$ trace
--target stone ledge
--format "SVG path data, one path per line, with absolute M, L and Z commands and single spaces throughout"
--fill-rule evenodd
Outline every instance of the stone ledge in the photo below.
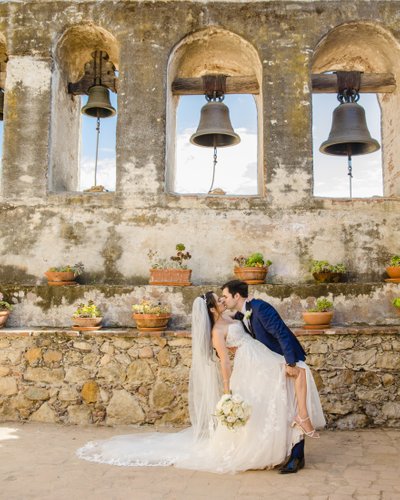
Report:
M 26 337 L 29 336 L 37 337 L 42 335 L 55 334 L 64 334 L 71 337 L 91 336 L 139 338 L 144 337 L 166 337 L 191 338 L 191 332 L 188 330 L 169 330 L 157 332 L 140 332 L 135 328 L 105 328 L 95 331 L 76 331 L 66 328 L 4 328 L 0 330 L 0 336 Z M 386 326 L 334 326 L 328 329 L 306 330 L 300 327 L 293 329 L 294 334 L 298 337 L 345 335 L 400 335 L 400 326 Z

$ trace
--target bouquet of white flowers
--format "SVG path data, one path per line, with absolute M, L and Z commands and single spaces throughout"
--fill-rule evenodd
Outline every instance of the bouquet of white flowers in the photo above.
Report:
M 248 404 L 244 402 L 243 398 L 238 394 L 230 395 L 232 394 L 224 394 L 221 398 L 216 407 L 216 413 L 215 415 L 221 424 L 232 430 L 237 428 L 246 424 L 251 414 L 251 408 Z

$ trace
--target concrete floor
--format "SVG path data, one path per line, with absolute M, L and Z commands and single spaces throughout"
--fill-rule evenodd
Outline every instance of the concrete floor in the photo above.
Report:
M 1 423 L 0 428 L 0 500 L 54 499 L 95 500 L 179 500 L 183 499 L 232 500 L 274 499 L 295 500 L 344 500 L 349 499 L 372 500 L 400 500 L 400 430 L 384 429 L 353 431 L 324 431 L 320 440 L 308 440 L 306 444 L 306 468 L 296 474 L 283 476 L 274 471 L 251 471 L 235 475 L 219 475 L 168 468 L 135 468 L 110 466 L 82 461 L 75 456 L 75 450 L 90 440 L 101 439 L 118 434 L 147 431 L 125 426 L 115 428 L 88 426 L 84 427 L 43 424 L 33 424 Z

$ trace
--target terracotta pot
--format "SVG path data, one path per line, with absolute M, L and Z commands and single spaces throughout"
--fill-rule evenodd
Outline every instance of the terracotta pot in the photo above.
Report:
M 260 267 L 240 267 L 236 266 L 234 269 L 234 273 L 237 278 L 249 284 L 260 284 L 265 283 L 266 278 L 268 271 L 268 266 Z
M 333 315 L 333 311 L 321 312 L 311 312 L 305 311 L 302 313 L 305 324 L 305 328 L 311 328 L 309 329 L 316 328 L 327 327 L 330 325 Z
M 87 318 L 73 317 L 75 318 L 72 318 L 73 325 L 76 326 L 87 328 L 99 327 L 101 324 L 103 317 Z
M 317 273 L 313 273 L 313 276 L 316 281 L 322 283 L 336 283 L 342 281 L 342 279 L 344 275 L 343 273 L 331 272 L 315 272 Z
M 49 282 L 64 282 L 64 281 L 68 282 L 73 281 L 75 280 L 75 276 L 74 272 L 70 271 L 62 272 L 50 271 L 48 271 L 44 273 L 47 278 Z
M 388 266 L 390 267 L 386 267 L 386 271 L 390 278 L 393 279 L 400 279 L 400 266 Z
M 5 326 L 10 313 L 10 311 L 6 310 L 4 311 L 0 311 L 0 328 L 2 328 Z
M 149 284 L 152 285 L 188 286 L 191 285 L 190 279 L 192 271 L 191 269 L 150 269 L 150 277 Z
M 147 314 L 133 313 L 132 316 L 136 323 L 137 329 L 144 332 L 161 331 L 166 330 L 168 322 L 171 316 L 172 315 L 168 313 L 156 315 L 157 314 Z

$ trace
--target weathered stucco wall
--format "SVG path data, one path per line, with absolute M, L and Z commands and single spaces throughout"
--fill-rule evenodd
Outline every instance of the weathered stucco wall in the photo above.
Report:
M 7 323 L 7 327 L 67 327 L 71 325 L 71 318 L 79 303 L 93 300 L 103 313 L 103 324 L 107 327 L 135 327 L 131 309 L 132 304 L 138 303 L 144 298 L 167 303 L 171 306 L 172 317 L 169 324 L 171 328 L 191 329 L 191 310 L 194 299 L 210 289 L 220 294 L 220 288 L 216 286 L 178 287 L 101 285 L 97 286 L 83 285 L 70 287 L 28 286 L 1 286 L 5 299 L 14 305 Z M 303 325 L 302 312 L 306 309 L 315 306 L 315 302 L 318 297 L 327 297 L 334 302 L 333 325 L 399 325 L 399 315 L 391 302 L 399 293 L 397 283 L 355 284 L 341 283 L 343 284 L 285 285 L 262 285 L 250 287 L 250 295 L 265 300 L 274 306 L 288 325 L 294 327 Z
M 381 26 L 397 40 L 400 15 L 397 2 L 240 2 L 29 1 L 25 2 L 2 2 L 0 6 L 0 32 L 4 37 L 9 60 L 7 64 L 1 204 L 0 209 L 0 279 L 2 283 L 39 284 L 47 267 L 82 261 L 88 272 L 85 279 L 92 283 L 141 284 L 146 282 L 148 264 L 146 255 L 149 248 L 158 249 L 161 255 L 170 256 L 177 242 L 184 242 L 193 255 L 191 262 L 195 283 L 217 283 L 231 276 L 233 255 L 261 250 L 273 262 L 269 279 L 276 283 L 304 282 L 309 279 L 308 269 L 311 258 L 347 263 L 353 281 L 381 280 L 388 255 L 399 252 L 400 200 L 398 196 L 400 183 L 398 156 L 393 154 L 385 167 L 390 174 L 391 197 L 362 200 L 325 200 L 312 197 L 312 160 L 310 75 L 314 50 L 321 38 L 333 27 L 346 22 L 360 20 Z M 207 196 L 175 196 L 165 192 L 167 131 L 166 124 L 168 63 L 172 49 L 188 35 L 211 27 L 219 27 L 237 34 L 254 47 L 262 64 L 263 144 L 262 173 L 265 195 L 252 198 L 222 198 Z M 88 194 L 50 191 L 49 184 L 60 189 L 76 184 L 76 165 L 70 165 L 71 175 L 66 174 L 67 158 L 73 162 L 77 155 L 68 151 L 77 142 L 68 129 L 71 119 L 54 124 L 62 100 L 59 94 L 66 88 L 57 81 L 61 74 L 54 64 L 59 42 L 68 28 L 89 23 L 105 30 L 119 48 L 119 79 L 117 141 L 117 185 L 115 193 Z M 398 135 L 386 134 L 393 142 Z
M 61 331 L 35 332 L 8 332 L 0 336 L 0 420 L 54 422 L 76 424 L 100 423 L 111 424 L 188 424 L 187 401 L 188 376 L 191 359 L 191 339 L 183 332 L 161 336 L 142 337 L 131 331 L 119 332 L 98 332 L 92 335 L 78 335 L 74 332 Z M 400 331 L 397 326 L 359 329 L 338 329 L 333 334 L 302 335 L 302 331 L 297 332 L 308 354 L 307 361 L 312 368 L 330 428 L 355 428 L 379 425 L 398 427 L 400 423 L 400 394 L 398 389 L 400 382 Z

